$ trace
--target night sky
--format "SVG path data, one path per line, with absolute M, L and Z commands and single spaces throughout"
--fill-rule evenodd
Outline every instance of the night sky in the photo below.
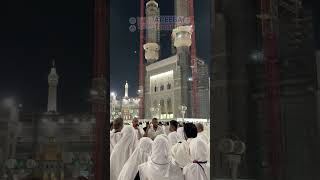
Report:
M 8 97 L 14 98 L 17 103 L 23 104 L 24 110 L 40 112 L 46 111 L 47 103 L 47 77 L 52 59 L 55 58 L 60 79 L 58 92 L 59 96 L 58 101 L 58 110 L 64 112 L 82 112 L 88 110 L 87 96 L 92 74 L 92 60 L 93 28 L 92 9 L 93 5 L 90 0 L 56 0 L 52 1 L 34 0 L 6 0 L 2 6 L 0 12 L 1 16 L 0 35 L 0 58 L 1 62 L 0 77 L 1 86 L 0 91 L 0 99 Z
M 93 45 L 93 26 L 93 0 L 56 0 L 52 1 L 34 0 L 7 0 L 2 2 L 0 13 L 0 58 L 1 62 L 0 71 L 0 100 L 9 97 L 13 98 L 18 104 L 23 104 L 24 111 L 31 111 L 42 112 L 46 111 L 47 101 L 47 77 L 51 64 L 52 59 L 56 60 L 57 71 L 60 76 L 58 95 L 58 111 L 63 112 L 81 112 L 90 110 L 87 99 L 92 77 Z M 111 0 L 111 39 L 110 44 L 111 50 L 111 90 L 117 91 L 119 95 L 123 94 L 123 85 L 126 79 L 130 85 L 130 95 L 135 96 L 138 83 L 138 69 L 139 55 L 134 52 L 139 52 L 139 31 L 133 33 L 129 31 L 129 17 L 139 17 L 139 0 L 129 0 L 125 1 Z M 210 40 L 209 35 L 210 9 L 209 0 L 196 1 L 196 18 L 198 50 L 198 56 L 205 59 L 209 59 Z M 170 50 L 170 32 L 161 32 L 162 58 L 168 57 Z M 173 15 L 173 1 L 159 0 L 161 15 Z
M 129 30 L 130 23 L 129 22 L 130 17 L 138 17 L 140 14 L 140 0 L 131 0 L 126 1 L 124 6 L 124 1 L 112 0 L 111 5 L 111 73 L 110 77 L 111 81 L 111 91 L 114 91 L 122 97 L 124 93 L 124 85 L 126 80 L 128 80 L 129 86 L 129 96 L 137 96 L 138 83 L 139 43 L 139 31 L 131 32 Z M 195 1 L 196 30 L 197 46 L 197 55 L 208 62 L 210 54 L 210 30 L 208 25 L 210 24 L 210 0 L 202 0 L 200 1 Z M 161 34 L 161 59 L 166 58 L 171 55 L 171 31 L 163 31 Z M 174 13 L 174 1 L 162 0 L 158 0 L 161 16 L 172 16 Z
M 56 0 L 52 1 L 36 0 L 3 0 L 0 9 L 0 59 L 1 63 L 0 70 L 0 101 L 8 97 L 12 98 L 19 104 L 23 104 L 24 111 L 46 112 L 47 100 L 47 76 L 51 66 L 52 58 L 56 60 L 57 70 L 60 76 L 58 95 L 58 109 L 62 112 L 78 112 L 89 111 L 88 95 L 92 76 L 94 19 L 93 18 L 93 0 Z M 131 96 L 135 96 L 138 87 L 139 37 L 139 31 L 129 32 L 129 17 L 139 17 L 140 0 L 129 0 L 125 1 L 111 0 L 111 30 L 110 39 L 111 72 L 110 76 L 111 82 L 111 91 L 116 91 L 120 96 L 124 95 L 123 85 L 128 79 Z M 210 30 L 208 25 L 210 21 L 210 0 L 195 1 L 197 55 L 208 63 L 210 58 Z M 161 58 L 169 57 L 171 48 L 169 31 L 162 31 L 161 36 Z M 161 15 L 173 15 L 174 9 L 174 1 L 158 0 L 160 8 Z M 319 9 L 319 0 L 305 0 L 304 3 L 315 10 Z M 319 32 L 319 11 L 314 11 L 318 17 L 314 19 L 316 25 L 314 30 Z M 320 46 L 320 34 L 315 33 L 318 49 Z

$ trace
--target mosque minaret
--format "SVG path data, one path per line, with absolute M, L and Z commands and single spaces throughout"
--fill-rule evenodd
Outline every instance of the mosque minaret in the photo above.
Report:
M 51 70 L 48 76 L 48 86 L 49 84 L 48 93 L 48 102 L 47 111 L 52 113 L 56 113 L 57 111 L 57 89 L 58 85 L 59 77 L 56 71 L 55 62 L 53 59 L 53 63 L 51 69 Z
M 128 89 L 129 87 L 127 82 L 126 80 L 125 89 L 125 94 L 124 98 L 128 98 L 129 97 L 128 94 Z
M 146 44 L 144 44 L 145 54 L 145 59 L 146 59 L 148 63 L 152 63 L 158 60 L 159 59 L 160 49 L 159 43 L 160 39 L 160 22 L 156 20 L 160 15 L 160 10 L 158 4 L 155 0 L 149 0 L 146 5 Z

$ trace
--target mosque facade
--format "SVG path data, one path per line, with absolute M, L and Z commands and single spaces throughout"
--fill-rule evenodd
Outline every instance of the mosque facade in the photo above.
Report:
M 147 21 L 146 26 L 146 42 L 144 45 L 146 65 L 145 66 L 145 82 L 143 91 L 145 96 L 144 108 L 145 110 L 144 115 L 146 119 L 157 117 L 162 120 L 174 119 L 183 117 L 209 119 L 210 110 L 209 89 L 209 78 L 208 67 L 204 61 L 199 58 L 196 58 L 198 72 L 197 93 L 199 100 L 199 117 L 195 117 L 192 112 L 195 107 L 193 107 L 192 88 L 192 73 L 191 58 L 192 30 L 190 22 L 180 22 L 175 25 L 176 28 L 172 30 L 172 35 L 173 55 L 164 59 L 160 59 L 160 40 L 159 36 L 160 28 L 158 21 L 151 21 L 154 20 L 159 19 L 160 11 L 159 4 L 153 0 L 149 0 L 146 4 L 146 17 Z M 175 7 L 175 15 L 178 17 L 188 17 L 188 2 L 177 0 Z M 184 106 L 188 108 L 185 113 L 182 112 L 181 107 Z

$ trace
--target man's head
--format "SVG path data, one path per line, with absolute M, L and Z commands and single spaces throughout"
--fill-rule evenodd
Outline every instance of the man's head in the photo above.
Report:
M 152 120 L 152 124 L 154 128 L 157 128 L 158 126 L 158 119 L 157 118 L 153 118 Z
M 188 139 L 191 138 L 196 138 L 197 136 L 197 129 L 196 125 L 195 125 L 192 123 L 186 123 L 185 122 L 184 127 L 185 134 Z
M 133 117 L 132 123 L 133 127 L 137 127 L 139 124 L 139 120 L 135 117 L 134 119 Z
M 203 132 L 204 131 L 204 127 L 203 124 L 199 123 L 196 124 L 196 125 L 198 133 Z
M 172 132 L 177 131 L 178 126 L 178 122 L 175 120 L 171 120 L 170 123 L 169 131 Z
M 124 123 L 122 118 L 118 118 L 113 121 L 113 126 L 116 132 L 120 132 L 121 131 L 123 127 L 123 123 Z

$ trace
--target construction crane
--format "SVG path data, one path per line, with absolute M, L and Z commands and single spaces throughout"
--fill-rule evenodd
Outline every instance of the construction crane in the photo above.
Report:
M 91 97 L 92 107 L 92 112 L 94 113 L 96 122 L 95 133 L 96 133 L 95 144 L 95 152 L 94 156 L 95 162 L 95 170 L 94 174 L 96 180 L 107 179 L 107 160 L 108 160 L 107 156 L 109 148 L 106 148 L 108 135 L 107 131 L 106 120 L 107 120 L 106 115 L 107 106 L 110 104 L 106 102 L 107 98 L 106 99 L 107 84 L 106 80 L 107 56 L 109 49 L 107 46 L 107 43 L 109 36 L 108 32 L 107 32 L 109 24 L 107 21 L 107 15 L 109 12 L 109 1 L 101 0 L 95 0 L 95 5 L 94 9 L 95 17 L 95 36 L 94 59 L 94 77 L 92 83 Z
M 199 106 L 198 87 L 198 72 L 197 63 L 198 63 L 196 55 L 196 38 L 195 27 L 194 8 L 194 2 L 193 0 L 189 0 L 189 15 L 191 22 L 192 29 L 193 31 L 192 36 L 191 55 L 191 59 L 192 77 L 192 95 L 193 101 L 192 99 L 193 105 L 193 117 L 195 118 L 199 118 Z
M 144 41 L 144 34 L 145 18 L 144 20 L 145 12 L 144 8 L 145 10 L 144 0 L 140 0 L 140 45 L 139 68 L 139 90 L 138 92 L 140 100 L 139 109 L 139 117 L 140 119 L 144 119 L 144 76 L 145 72 L 144 65 L 144 51 L 143 47 Z
M 274 21 L 277 16 L 277 12 L 278 2 L 274 0 L 260 0 L 261 4 L 261 14 L 259 17 L 261 20 L 261 26 L 263 42 L 263 49 L 265 68 L 266 81 L 264 101 L 265 105 L 265 119 L 269 122 L 268 137 L 268 141 L 271 148 L 269 151 L 270 152 L 271 174 L 271 179 L 276 180 L 281 179 L 281 172 L 280 155 L 281 151 L 280 110 L 280 93 L 279 66 L 277 58 L 277 53 L 276 49 L 277 47 L 276 38 L 275 25 Z

